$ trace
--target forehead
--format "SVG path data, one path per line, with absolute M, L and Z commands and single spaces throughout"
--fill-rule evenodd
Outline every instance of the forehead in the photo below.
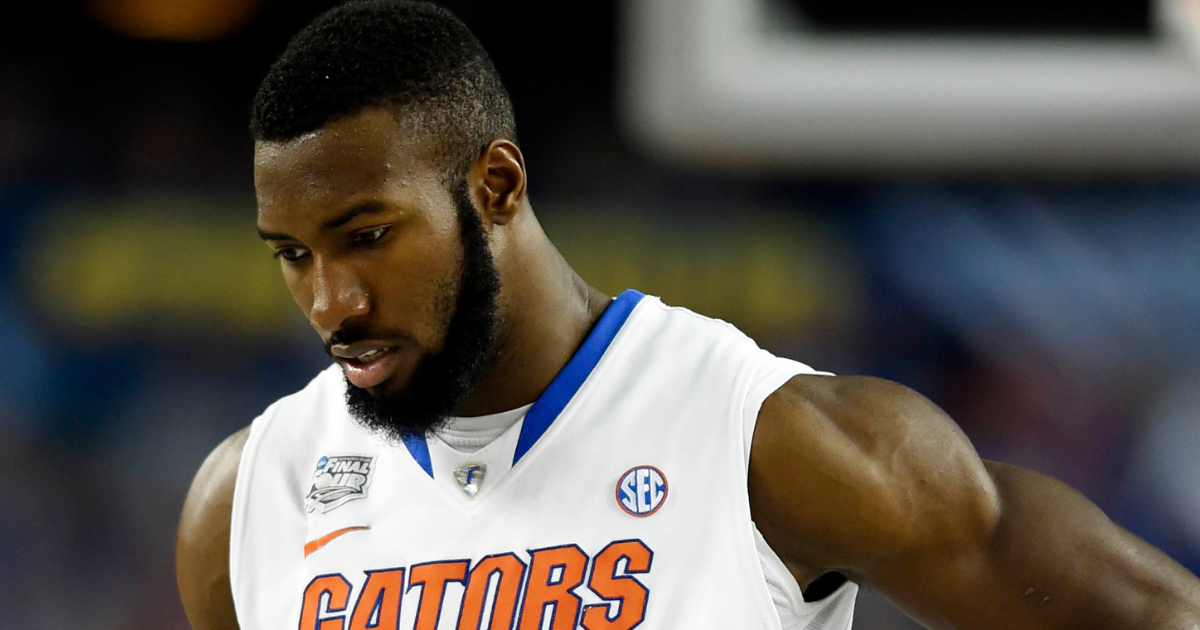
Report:
M 390 111 L 380 108 L 371 108 L 357 115 L 332 122 L 317 130 L 289 141 L 255 143 L 254 176 L 260 219 L 270 219 L 283 212 L 334 210 L 361 200 L 420 195 L 441 187 L 439 174 L 434 159 L 433 142 L 414 131 L 412 125 L 399 123 Z

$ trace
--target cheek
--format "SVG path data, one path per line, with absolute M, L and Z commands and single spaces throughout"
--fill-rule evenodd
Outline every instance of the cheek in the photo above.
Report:
M 311 309 L 313 300 L 311 288 L 305 280 L 302 274 L 284 264 L 281 264 L 284 282 L 295 302 L 302 312 L 307 317 Z
M 398 243 L 380 252 L 381 269 L 372 285 L 373 301 L 380 317 L 390 325 L 406 330 L 423 344 L 432 347 L 440 344 L 450 317 L 459 286 L 461 273 L 461 248 L 457 233 L 449 234 L 440 231 Z

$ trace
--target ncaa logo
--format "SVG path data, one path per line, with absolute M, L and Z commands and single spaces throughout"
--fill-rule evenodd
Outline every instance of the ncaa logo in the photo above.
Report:
M 630 515 L 641 517 L 649 516 L 659 510 L 667 498 L 668 486 L 665 476 L 661 471 L 652 466 L 639 466 L 631 469 L 622 475 L 616 487 L 616 499 L 621 508 Z
M 373 470 L 373 457 L 357 455 L 321 456 L 317 463 L 309 491 L 305 499 L 306 511 L 325 513 L 353 500 L 365 498 L 370 484 Z

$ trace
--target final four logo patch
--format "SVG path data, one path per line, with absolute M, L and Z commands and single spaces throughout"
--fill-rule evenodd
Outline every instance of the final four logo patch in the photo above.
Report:
M 668 486 L 665 476 L 660 470 L 652 466 L 639 466 L 631 469 L 622 475 L 616 486 L 616 499 L 621 508 L 631 515 L 641 517 L 649 516 L 659 510 L 667 498 Z
M 370 485 L 374 457 L 351 455 L 322 456 L 318 461 L 314 472 L 310 489 L 306 497 L 305 505 L 308 512 L 327 512 L 355 499 L 365 498 L 367 489 Z

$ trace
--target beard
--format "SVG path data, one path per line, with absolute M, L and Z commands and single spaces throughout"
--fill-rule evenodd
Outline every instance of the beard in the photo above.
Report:
M 499 316 L 497 302 L 500 280 L 487 240 L 486 232 L 471 200 L 465 180 L 460 180 L 451 186 L 454 199 L 463 253 L 460 263 L 457 295 L 449 283 L 441 288 L 435 309 L 440 317 L 452 308 L 441 349 L 422 358 L 405 387 L 392 393 L 382 386 L 375 393 L 346 382 L 346 401 L 352 417 L 367 429 L 396 441 L 412 436 L 431 436 L 447 424 L 458 406 L 468 397 L 479 380 L 491 365 L 495 352 Z M 354 334 L 361 331 L 345 331 L 345 337 L 368 338 L 367 334 Z

